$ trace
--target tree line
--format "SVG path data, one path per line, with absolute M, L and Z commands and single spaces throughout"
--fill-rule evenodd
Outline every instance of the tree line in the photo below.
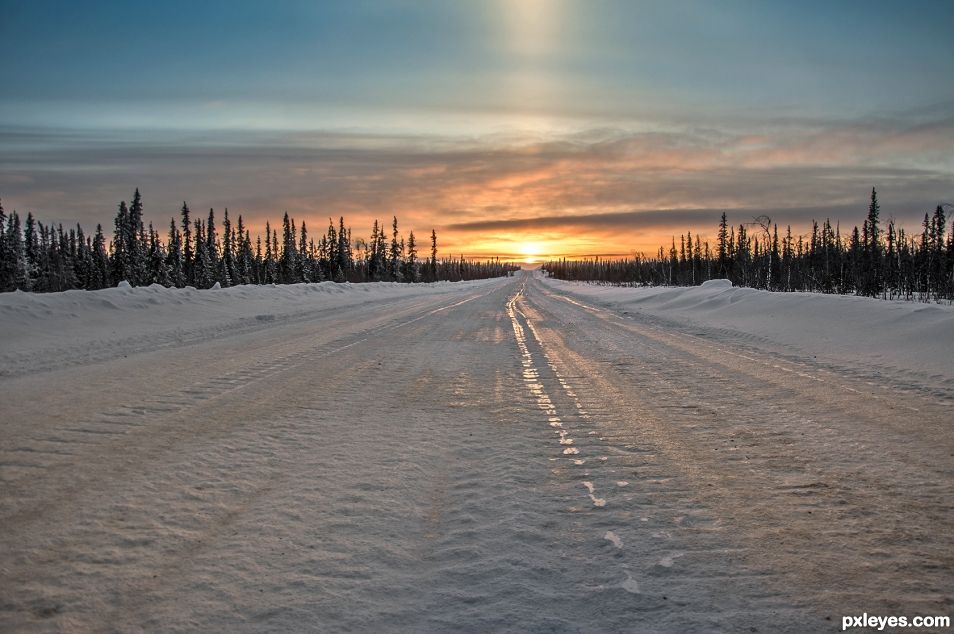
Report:
M 566 280 L 599 281 L 623 285 L 650 286 L 662 285 L 683 286 L 697 285 L 711 279 L 730 279 L 734 285 L 778 291 L 803 291 L 931 301 L 954 301 L 954 225 L 947 231 L 944 205 L 938 205 L 932 214 L 926 212 L 920 233 L 909 234 L 891 219 L 883 229 L 876 189 L 872 189 L 868 213 L 860 229 L 856 226 L 846 235 L 828 220 L 820 225 L 813 220 L 810 234 L 793 236 L 790 225 L 780 237 L 778 226 L 765 216 L 758 217 L 752 223 L 729 226 L 725 212 L 721 217 L 715 246 L 688 231 L 677 244 L 674 237 L 668 251 L 661 246 L 654 257 L 638 255 L 631 259 L 609 260 L 600 258 L 577 261 L 550 261 L 542 267 L 553 277 Z
M 38 222 L 30 212 L 22 223 L 16 211 L 7 215 L 0 203 L 0 289 L 46 292 L 80 289 L 94 290 L 115 286 L 123 280 L 134 286 L 158 284 L 168 287 L 226 287 L 238 284 L 285 284 L 331 280 L 341 282 L 392 281 L 405 283 L 471 280 L 505 275 L 519 267 L 496 260 L 474 262 L 459 258 L 439 258 L 436 231 L 430 231 L 429 252 L 419 253 L 420 245 L 412 230 L 406 238 L 398 232 L 398 220 L 394 216 L 389 237 L 383 224 L 375 220 L 370 239 L 356 238 L 341 216 L 336 227 L 330 219 L 327 231 L 312 237 L 303 221 L 299 224 L 285 212 L 280 229 L 267 221 L 264 236 L 252 237 L 240 214 L 233 223 L 226 208 L 219 227 L 212 209 L 205 218 L 194 218 L 188 205 L 184 202 L 177 218 L 171 218 L 164 241 L 152 224 L 144 221 L 142 196 L 137 188 L 130 204 L 122 201 L 115 216 L 112 239 L 108 241 L 100 224 L 91 236 L 79 225 L 70 229 Z

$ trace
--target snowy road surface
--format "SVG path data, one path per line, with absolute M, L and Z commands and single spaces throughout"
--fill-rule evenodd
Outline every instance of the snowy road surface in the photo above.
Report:
M 0 631 L 642 632 L 838 631 L 842 614 L 951 615 L 954 611 L 954 446 L 949 376 L 935 376 L 936 385 L 890 380 L 864 367 L 832 367 L 769 341 L 614 310 L 535 276 L 524 276 L 424 293 L 412 289 L 375 301 L 254 323 L 233 333 L 166 341 L 156 350 L 116 347 L 96 353 L 74 346 L 59 364 L 22 362 L 0 379 Z

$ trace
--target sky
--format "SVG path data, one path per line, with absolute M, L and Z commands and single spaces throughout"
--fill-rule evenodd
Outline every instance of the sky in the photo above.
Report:
M 444 254 L 531 259 L 648 253 L 686 230 L 712 239 L 722 211 L 737 225 L 763 214 L 802 233 L 814 217 L 853 226 L 863 220 L 872 186 L 878 188 L 883 214 L 916 231 L 923 213 L 954 199 L 954 5 L 947 1 L 645 1 L 581 0 L 387 1 L 92 1 L 0 0 L 0 195 L 4 208 L 50 221 L 110 227 L 117 203 L 141 189 L 148 219 L 164 227 L 185 200 L 195 210 L 227 208 L 258 230 L 287 211 L 315 231 L 342 214 L 358 234 L 368 233 L 375 217 L 388 222 L 392 215 L 419 236 L 436 227 Z

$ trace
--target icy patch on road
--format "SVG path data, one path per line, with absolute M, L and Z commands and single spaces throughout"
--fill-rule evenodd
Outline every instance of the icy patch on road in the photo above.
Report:
M 527 344 L 527 339 L 524 329 L 516 315 L 517 310 L 515 304 L 520 295 L 519 290 L 508 302 L 506 306 L 507 313 L 511 320 L 514 333 L 521 355 L 521 363 L 523 367 L 522 376 L 525 384 L 536 400 L 538 407 L 546 414 L 549 425 L 555 428 L 559 438 L 559 444 L 567 448 L 562 450 L 563 455 L 574 455 L 579 453 L 578 449 L 572 446 L 574 441 L 563 427 L 561 418 L 558 416 L 552 400 L 545 391 L 543 384 L 539 382 L 539 372 L 534 364 L 533 357 Z
M 588 494 L 592 502 L 595 507 L 606 507 L 606 500 L 603 498 L 597 497 L 595 493 L 595 487 L 593 483 L 589 481 L 585 481 L 581 484 L 588 490 Z

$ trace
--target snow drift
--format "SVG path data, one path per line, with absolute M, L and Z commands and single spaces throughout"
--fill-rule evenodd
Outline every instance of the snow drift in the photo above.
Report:
M 734 287 L 729 280 L 711 280 L 698 287 L 619 287 L 548 279 L 544 282 L 559 291 L 616 311 L 660 319 L 690 327 L 714 329 L 726 335 L 740 335 L 778 344 L 790 352 L 815 358 L 819 361 L 852 366 L 863 365 L 887 371 L 896 371 L 940 379 L 954 378 L 954 306 L 797 292 L 785 293 Z
M 56 293 L 36 294 L 19 291 L 0 295 L 0 374 L 14 374 L 105 358 L 219 336 L 238 330 L 244 331 L 268 323 L 292 320 L 320 310 L 328 310 L 370 302 L 393 301 L 453 292 L 498 283 L 491 279 L 465 282 L 441 282 L 411 285 L 385 282 L 356 284 L 328 282 L 269 286 L 248 285 L 200 290 L 190 287 L 179 289 L 156 285 L 132 288 L 125 282 L 114 288 L 93 291 L 73 290 Z
M 289 321 L 320 311 L 371 302 L 397 301 L 502 283 L 501 279 L 466 282 L 406 285 L 390 283 L 342 284 L 329 282 L 271 286 L 239 286 L 223 289 L 172 289 L 159 286 L 132 288 L 127 285 L 99 291 L 76 290 L 49 294 L 14 293 L 0 294 L 0 374 L 13 374 L 137 352 Z M 733 288 L 728 280 L 711 280 L 698 287 L 618 287 L 545 279 L 545 283 L 577 298 L 620 312 L 708 330 L 713 334 L 776 344 L 786 351 L 852 367 L 863 365 L 941 379 L 954 378 L 954 306 L 805 293 L 777 293 L 747 288 Z

